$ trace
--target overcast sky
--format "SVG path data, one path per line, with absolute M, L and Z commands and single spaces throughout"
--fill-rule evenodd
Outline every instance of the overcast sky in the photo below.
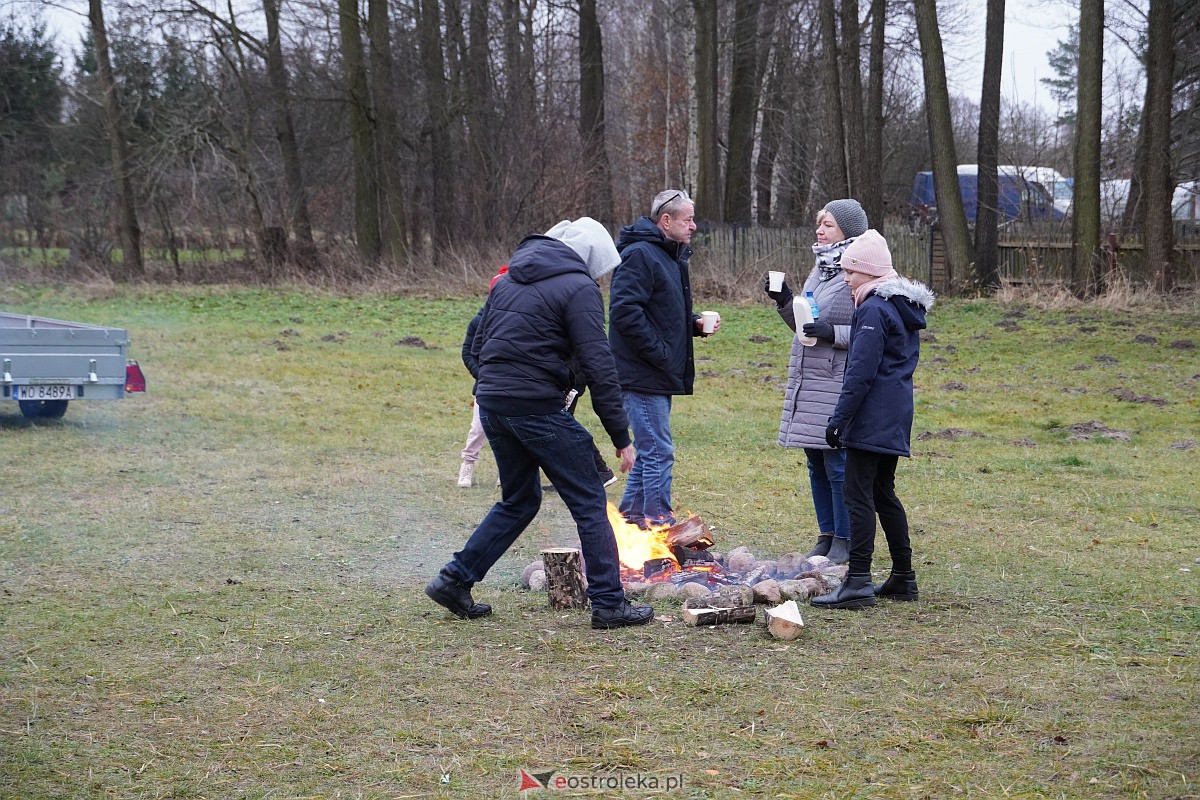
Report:
M 1055 102 L 1041 79 L 1056 77 L 1050 67 L 1047 53 L 1056 49 L 1059 41 L 1067 40 L 1069 25 L 1078 21 L 1078 4 L 1057 0 L 1042 0 L 1035 2 L 1007 0 L 1006 4 L 1003 69 L 1001 92 L 1005 101 L 1040 106 L 1051 112 L 1055 111 Z M 969 4 L 977 4 L 980 10 L 974 18 L 979 30 L 961 32 L 947 47 L 947 78 L 951 93 L 966 96 L 978 101 L 982 82 L 985 0 L 969 0 Z M 951 65 L 952 56 L 959 60 Z M 949 40 L 952 35 L 944 32 Z

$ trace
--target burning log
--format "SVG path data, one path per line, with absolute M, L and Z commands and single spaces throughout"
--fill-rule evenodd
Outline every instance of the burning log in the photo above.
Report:
M 546 578 L 549 603 L 552 608 L 561 610 L 586 608 L 587 602 L 580 550 L 571 548 L 553 548 L 540 551 Z
M 673 548 L 678 545 L 695 550 L 705 550 L 714 544 L 710 530 L 699 516 L 693 516 L 668 528 L 666 536 L 666 543 Z

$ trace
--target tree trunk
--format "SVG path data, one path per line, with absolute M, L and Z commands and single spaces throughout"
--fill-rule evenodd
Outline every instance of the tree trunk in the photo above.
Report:
M 871 29 L 869 51 L 868 80 L 866 106 L 864 110 L 865 164 L 865 174 L 869 176 L 883 175 L 884 164 L 883 151 L 885 48 L 886 0 L 871 0 Z M 861 202 L 870 220 L 877 226 L 882 227 L 884 216 L 883 181 L 868 179 L 859 191 Z
M 353 158 L 356 245 L 360 256 L 368 262 L 377 262 L 381 253 L 381 238 L 379 218 L 376 152 L 371 120 L 370 95 L 359 22 L 358 5 L 356 0 L 338 0 L 339 29 Z
M 947 286 L 934 288 L 952 292 L 955 284 L 967 271 L 971 261 L 969 233 L 959 186 L 952 120 L 941 39 L 938 27 L 935 0 L 915 0 L 916 22 L 921 47 L 931 155 L 940 228 L 944 244 L 948 275 Z
M 755 188 L 758 225 L 769 226 L 772 222 L 772 202 L 775 168 L 781 142 L 785 120 L 786 99 L 783 86 L 786 70 L 785 61 L 790 61 L 788 55 L 779 51 L 768 81 L 762 106 L 762 117 L 757 160 L 755 170 Z
M 274 121 L 276 137 L 279 143 L 287 195 L 288 216 L 292 229 L 304 252 L 303 262 L 308 266 L 313 266 L 312 258 L 316 255 L 299 148 L 293 122 L 288 78 L 280 38 L 279 0 L 262 0 L 267 30 L 267 71 L 275 105 Z
M 991 291 L 999 287 L 998 260 L 998 188 L 997 167 L 1003 57 L 1005 0 L 987 0 L 985 44 L 977 152 L 978 174 L 975 237 L 975 278 L 979 286 Z
M 405 221 L 405 196 L 400 157 L 401 143 L 393 90 L 394 83 L 388 0 L 368 0 L 368 37 L 370 44 L 371 83 L 377 153 L 381 232 L 381 253 L 395 263 L 401 261 L 407 251 L 407 233 Z
M 495 231 L 490 230 L 491 223 L 501 211 L 502 198 L 496 197 L 498 155 L 499 151 L 497 115 L 491 102 L 497 92 L 492 78 L 489 44 L 488 0 L 470 0 L 468 23 L 469 41 L 465 53 L 463 78 L 466 89 L 466 107 L 467 135 L 465 143 L 467 173 L 477 178 L 477 185 L 465 220 L 473 226 L 471 233 L 476 239 L 484 239 Z
M 718 17 L 716 0 L 693 0 L 696 31 L 695 54 L 695 78 L 697 117 L 698 181 L 696 200 L 698 218 L 719 222 L 724 220 L 721 196 L 721 167 L 718 146 L 717 101 L 718 73 Z
M 419 0 L 419 28 L 420 56 L 424 76 L 428 118 L 427 134 L 430 142 L 430 208 L 432 215 L 433 252 L 436 257 L 445 251 L 455 227 L 454 153 L 450 145 L 449 129 L 450 111 L 441 34 L 441 17 L 439 0 Z
M 140 243 L 141 234 L 136 209 L 136 198 L 132 182 L 130 161 L 125 138 L 122 101 L 112 67 L 109 44 L 101 0 L 89 0 L 89 21 L 92 32 L 100 84 L 104 97 L 103 105 L 116 191 L 117 234 L 122 249 L 123 275 L 124 279 L 138 279 L 144 276 L 144 266 Z
M 733 61 L 730 81 L 728 151 L 724 202 L 724 217 L 726 222 L 749 224 L 752 220 L 751 173 L 758 99 L 758 75 L 757 38 L 758 16 L 761 0 L 736 0 L 735 9 Z
M 1146 54 L 1146 90 L 1144 126 L 1140 134 L 1146 140 L 1146 156 L 1141 177 L 1141 188 L 1143 192 L 1145 257 L 1148 272 L 1156 277 L 1160 289 L 1168 291 L 1174 287 L 1175 280 L 1173 262 L 1174 232 L 1172 220 L 1172 201 L 1174 188 L 1172 175 L 1171 142 L 1172 94 L 1176 45 L 1173 30 L 1172 0 L 1150 0 Z
M 857 0 L 843 0 L 841 9 L 842 37 L 839 54 L 842 67 L 844 100 L 843 107 L 847 154 L 848 196 L 859 197 L 863 187 L 869 180 L 877 184 L 879 172 L 869 177 L 866 171 L 866 151 L 863 94 L 861 72 L 859 4 Z M 882 225 L 881 218 L 875 224 Z
M 1103 91 L 1102 83 L 1104 0 L 1081 0 L 1079 33 L 1080 39 L 1077 87 L 1072 225 L 1073 240 L 1072 281 L 1076 294 L 1087 298 L 1103 290 L 1100 260 L 1101 237 L 1099 192 L 1101 159 L 1101 122 Z
M 579 0 L 580 113 L 580 129 L 584 160 L 587 167 L 587 201 L 589 215 L 605 224 L 610 224 L 614 218 L 611 170 L 607 151 L 605 113 L 605 84 L 602 33 L 597 17 L 596 0 Z
M 844 135 L 841 84 L 839 73 L 839 60 L 838 35 L 834 0 L 819 0 L 819 18 L 824 67 L 824 83 L 821 98 L 825 111 L 823 122 L 825 135 L 824 154 L 821 159 L 822 169 L 818 171 L 818 181 L 826 187 L 827 200 L 849 196 L 849 182 L 846 158 L 846 144 Z

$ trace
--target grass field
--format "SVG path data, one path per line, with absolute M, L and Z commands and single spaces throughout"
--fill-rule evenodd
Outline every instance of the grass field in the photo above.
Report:
M 686 628 L 675 604 L 659 602 L 651 626 L 611 632 L 590 631 L 586 613 L 557 613 L 516 583 L 541 548 L 575 541 L 569 516 L 556 497 L 474 594 L 497 609 L 491 618 L 461 623 L 424 598 L 423 584 L 464 540 L 495 499 L 494 466 L 485 454 L 477 488 L 461 490 L 453 482 L 470 417 L 470 379 L 458 358 L 462 332 L 482 298 L 430 299 L 253 289 L 7 288 L 0 292 L 4 309 L 129 328 L 150 392 L 115 403 L 74 402 L 61 423 L 31 425 L 10 402 L 0 406 L 0 798 L 519 798 L 520 772 L 556 774 L 568 787 L 527 796 L 731 798 L 1179 798 L 1199 796 L 1200 507 L 1200 314 L 1195 310 L 1040 309 L 1022 302 L 947 299 L 934 308 L 919 370 L 913 459 L 901 463 L 897 487 L 910 512 L 922 600 L 855 612 L 804 610 L 806 633 L 792 644 L 769 639 L 762 625 Z M 708 521 L 722 550 L 745 544 L 762 558 L 808 548 L 816 531 L 801 454 L 775 445 L 789 335 L 768 303 L 738 306 L 698 300 L 723 314 L 721 335 L 697 343 L 697 394 L 675 403 L 676 503 Z M 585 398 L 579 419 L 600 431 Z

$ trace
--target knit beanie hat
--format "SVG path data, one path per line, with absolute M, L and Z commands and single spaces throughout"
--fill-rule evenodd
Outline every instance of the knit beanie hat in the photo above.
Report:
M 862 235 L 869 227 L 867 215 L 857 200 L 847 198 L 830 201 L 824 208 L 834 219 L 846 238 L 852 238 Z
M 574 221 L 564 220 L 545 232 L 546 236 L 560 240 L 572 248 L 584 262 L 592 279 L 597 281 L 617 267 L 621 260 L 610 233 L 597 221 L 589 217 L 582 217 Z
M 847 246 L 841 257 L 841 266 L 846 270 L 859 272 L 876 277 L 882 277 L 890 274 L 893 270 L 891 253 L 883 236 L 873 229 L 868 229 Z

